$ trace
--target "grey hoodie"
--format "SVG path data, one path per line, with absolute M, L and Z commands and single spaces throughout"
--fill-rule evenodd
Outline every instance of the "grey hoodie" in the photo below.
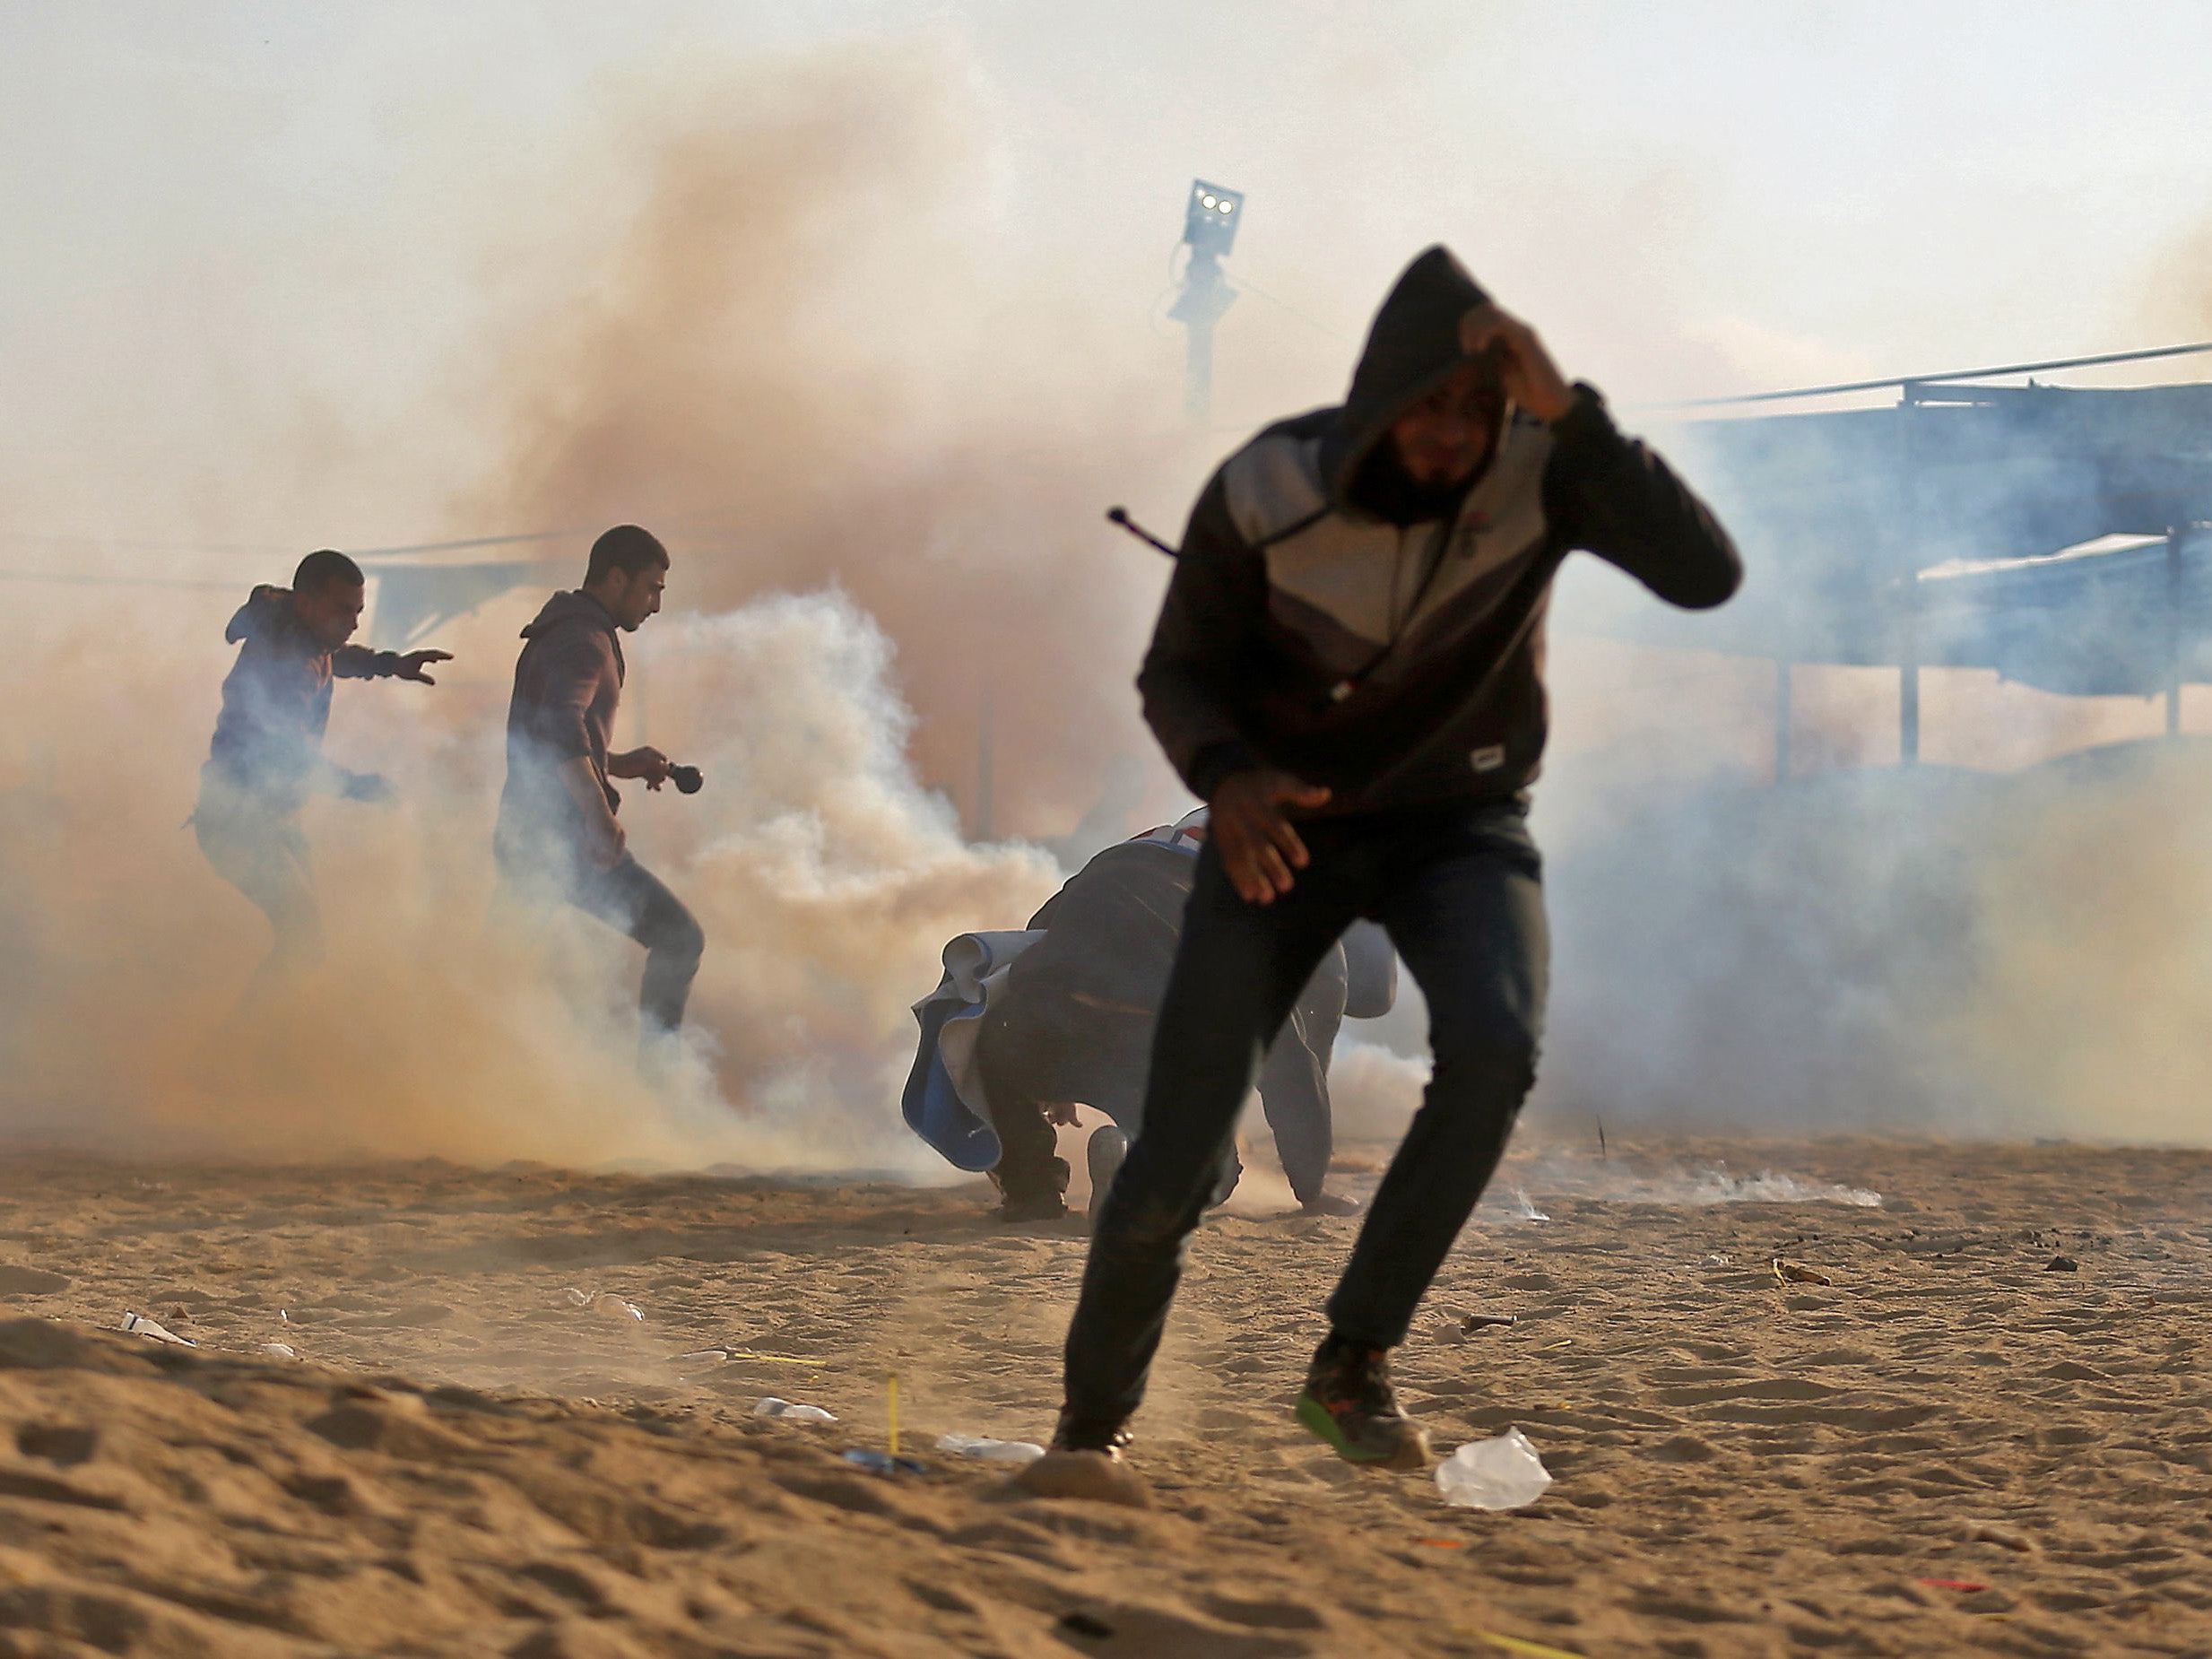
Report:
M 616 621 L 602 604 L 579 590 L 554 594 L 521 634 L 525 644 L 516 664 L 507 730 L 507 772 L 494 842 L 502 859 L 536 861 L 549 855 L 570 856 L 580 847 L 585 827 L 581 814 L 558 777 L 560 766 L 579 758 L 587 759 L 612 812 L 620 801 L 607 775 L 609 741 L 626 672 Z
M 1370 460 L 1396 417 L 1467 360 L 1458 343 L 1460 317 L 1488 297 L 1445 248 L 1430 248 L 1405 271 L 1377 314 L 1346 403 L 1271 425 L 1220 465 L 1196 503 L 1138 684 L 1149 723 L 1186 784 L 1204 799 L 1233 771 L 1268 763 L 1333 790 L 1328 815 L 1453 798 L 1514 796 L 1536 776 L 1548 724 L 1542 675 L 1543 629 L 1552 580 L 1571 549 L 1593 551 L 1675 604 L 1696 609 L 1722 604 L 1739 586 L 1741 566 L 1725 531 L 1653 452 L 1618 432 L 1594 389 L 1578 386 L 1573 410 L 1551 426 L 1509 413 L 1486 466 L 1461 494 L 1415 515 L 1374 497 Z

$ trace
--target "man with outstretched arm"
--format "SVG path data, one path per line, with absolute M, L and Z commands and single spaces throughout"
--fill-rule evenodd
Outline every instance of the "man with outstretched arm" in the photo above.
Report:
M 192 821 L 199 845 L 213 868 L 265 913 L 273 931 L 273 945 L 247 986 L 242 1008 L 250 1008 L 276 984 L 320 961 L 325 944 L 320 908 L 299 813 L 310 795 L 334 795 L 355 801 L 384 802 L 393 792 L 381 776 L 350 771 L 325 760 L 322 751 L 335 679 L 398 678 L 434 685 L 425 667 L 451 658 L 445 651 L 377 652 L 350 643 L 365 605 L 365 577 L 351 559 L 334 550 L 319 550 L 301 560 L 289 589 L 258 585 L 230 621 L 224 637 L 240 649 L 222 688 L 222 700 Z
M 1212 819 L 1156 1035 L 1141 1128 L 1098 1216 L 1070 1336 L 1056 1451 L 1120 1455 L 1225 1142 L 1261 1057 L 1321 956 L 1356 916 L 1379 920 L 1428 1001 L 1435 1068 L 1421 1107 L 1371 1203 L 1297 1408 L 1300 1420 L 1349 1461 L 1401 1469 L 1427 1464 L 1426 1437 L 1397 1409 L 1387 1359 L 1496 1167 L 1533 1077 L 1546 983 L 1548 937 L 1525 800 L 1547 734 L 1542 631 L 1553 578 L 1570 549 L 1592 551 L 1684 608 L 1717 606 L 1739 585 L 1739 557 L 1715 518 L 1646 447 L 1619 434 L 1594 389 L 1567 384 L 1532 330 L 1496 306 L 1448 250 L 1432 247 L 1404 272 L 1376 316 L 1345 404 L 1272 425 L 1220 466 L 1196 503 L 1139 682 L 1148 723 Z
M 494 839 L 503 884 L 526 901 L 564 899 L 626 934 L 648 951 L 640 994 L 641 1044 L 647 1049 L 679 1029 L 704 949 L 704 933 L 683 902 L 628 852 L 613 778 L 635 779 L 657 791 L 672 774 L 669 758 L 649 746 L 612 753 L 608 746 L 627 671 L 619 634 L 633 632 L 661 608 L 670 557 L 658 539 L 636 525 L 611 528 L 592 545 L 583 587 L 554 595 L 523 632 L 507 724 L 507 773 Z

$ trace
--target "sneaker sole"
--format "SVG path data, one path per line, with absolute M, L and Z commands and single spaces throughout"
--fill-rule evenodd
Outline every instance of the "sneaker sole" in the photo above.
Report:
M 1430 1455 L 1425 1434 L 1417 1429 L 1410 1438 L 1387 1455 L 1365 1454 L 1346 1439 L 1334 1417 L 1309 1394 L 1302 1394 L 1296 1407 L 1297 1420 L 1330 1446 L 1340 1459 L 1361 1467 L 1408 1472 L 1423 1471 L 1430 1464 Z

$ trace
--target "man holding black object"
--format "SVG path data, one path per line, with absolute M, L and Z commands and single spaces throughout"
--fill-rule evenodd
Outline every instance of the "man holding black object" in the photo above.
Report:
M 670 561 L 663 543 L 639 526 L 621 525 L 594 543 L 582 589 L 555 594 L 523 633 L 507 725 L 507 775 L 494 838 L 503 883 L 525 899 L 564 899 L 627 934 L 648 951 L 641 989 L 641 1043 L 646 1049 L 678 1029 L 704 949 L 704 932 L 681 899 L 629 854 L 612 778 L 637 779 L 656 791 L 681 769 L 678 788 L 692 793 L 698 778 L 651 747 L 611 753 L 609 741 L 627 670 L 619 634 L 634 631 L 660 608 Z
M 1552 580 L 1569 550 L 1589 549 L 1684 608 L 1719 605 L 1741 579 L 1737 552 L 1712 515 L 1650 450 L 1618 433 L 1595 390 L 1566 383 L 1532 330 L 1496 306 L 1447 249 L 1430 248 L 1405 271 L 1376 316 L 1346 403 L 1271 426 L 1219 467 L 1196 503 L 1139 683 L 1149 724 L 1212 819 L 1155 1039 L 1141 1128 L 1099 1214 L 1066 1351 L 1065 1395 L 1054 1450 L 1119 1455 L 1224 1144 L 1263 1053 L 1319 959 L 1356 917 L 1380 921 L 1428 1000 L 1435 1067 L 1422 1106 L 1372 1202 L 1297 1406 L 1298 1419 L 1349 1461 L 1392 1468 L 1426 1466 L 1426 1438 L 1396 1407 L 1387 1359 L 1495 1168 L 1533 1078 L 1548 968 L 1540 860 L 1526 824 L 1527 795 L 1547 734 L 1542 632 Z

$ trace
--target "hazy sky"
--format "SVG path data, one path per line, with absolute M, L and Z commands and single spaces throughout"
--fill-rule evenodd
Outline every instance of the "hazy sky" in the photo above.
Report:
M 408 467 L 458 467 L 438 407 L 445 381 L 509 277 L 624 203 L 577 191 L 619 100 L 694 65 L 768 66 L 858 40 L 931 56 L 980 149 L 964 182 L 1002 245 L 1054 278 L 1033 303 L 1080 314 L 1159 373 L 1162 419 L 1175 418 L 1175 339 L 1147 315 L 1164 284 L 1186 178 L 1201 172 L 1249 191 L 1248 225 L 1231 269 L 1286 304 L 1248 294 L 1223 329 L 1219 414 L 1229 424 L 1335 393 L 1366 314 L 1392 272 L 1425 240 L 1441 236 L 1549 334 L 1571 365 L 1629 399 L 2149 344 L 2207 309 L 2190 248 L 2211 248 L 2212 143 L 2202 91 L 2212 8 L 2200 4 L 0 4 L 0 423 L 12 530 L 151 531 L 161 494 L 223 460 L 193 448 L 327 420 L 388 428 L 392 515 L 368 536 L 482 528 L 432 523 L 437 486 L 408 501 Z M 92 447 L 133 484 L 119 492 L 84 481 Z
M 993 696 L 1001 832 L 1064 833 L 1116 755 L 1146 756 L 1159 812 L 1181 806 L 1137 723 L 1129 682 L 1166 567 L 1104 529 L 1097 509 L 1123 499 L 1168 532 L 1236 430 L 1340 395 L 1373 307 L 1411 255 L 1441 239 L 1618 404 L 2212 338 L 2212 4 L 1332 3 L 1317 0 L 806 4 L 0 0 L 0 567 L 183 568 L 182 543 L 259 549 L 193 566 L 216 586 L 126 608 L 105 588 L 0 585 L 23 637 L 49 626 L 58 647 L 0 664 L 0 692 L 41 716 L 0 740 L 0 787 L 46 745 L 127 778 L 171 873 L 206 882 L 178 832 L 222 667 L 221 623 L 248 580 L 281 578 L 299 552 L 611 522 L 737 525 L 743 534 L 680 542 L 681 593 L 725 608 L 764 590 L 839 583 L 898 642 L 880 699 L 907 699 L 922 779 L 971 803 L 985 699 Z M 1766 664 L 1679 660 L 1574 638 L 1566 595 L 1554 666 L 1559 715 L 1548 812 L 1601 828 L 1640 778 L 1765 777 L 1775 682 Z M 1180 337 L 1159 314 L 1193 174 L 1249 193 L 1230 279 L 1246 290 L 1220 330 L 1214 432 L 1183 430 Z M 2020 712 L 2028 695 L 1930 675 L 1927 757 L 2000 767 L 2100 736 L 2158 729 L 2154 706 Z M 1806 673 L 1794 692 L 1800 768 L 1886 764 L 1895 750 L 1893 678 Z M 542 587 L 464 623 L 434 705 L 459 744 L 495 742 L 518 616 Z M 348 696 L 334 744 L 381 735 L 420 782 L 432 723 L 421 704 Z M 1747 923 L 1697 917 L 1707 953 L 1726 957 Z M 2194 937 L 2149 961 L 2184 977 L 2203 957 Z M 109 764 L 103 733 L 151 751 L 141 770 Z M 2197 1054 L 2203 1019 L 2184 1009 L 2173 1052 Z M 487 827 L 440 822 L 440 844 L 479 846 Z M 2138 378 L 2212 374 L 2212 359 Z

